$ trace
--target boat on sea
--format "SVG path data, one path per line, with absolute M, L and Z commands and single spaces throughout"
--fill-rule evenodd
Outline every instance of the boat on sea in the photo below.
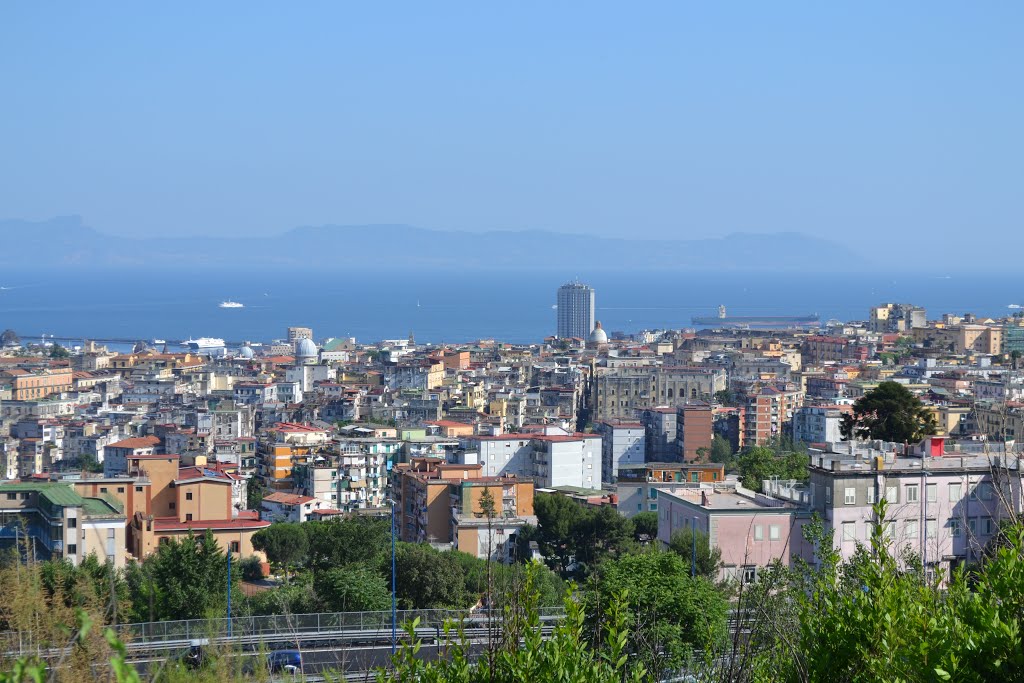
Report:
M 225 347 L 225 340 L 218 338 L 207 338 L 203 337 L 198 339 L 189 339 L 182 342 L 182 345 L 187 346 L 194 350 L 220 348 Z
M 165 339 L 154 338 L 151 342 L 155 345 L 163 345 L 167 343 Z
M 244 304 L 230 300 L 225 300 L 227 301 L 222 301 L 219 305 L 220 308 L 244 308 Z
M 818 313 L 804 316 L 727 316 L 725 306 L 720 306 L 717 317 L 692 317 L 692 323 L 696 325 L 729 328 L 779 328 L 817 326 L 820 320 Z

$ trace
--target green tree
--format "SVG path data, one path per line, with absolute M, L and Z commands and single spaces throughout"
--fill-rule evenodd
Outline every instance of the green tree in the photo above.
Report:
M 159 546 L 156 551 L 143 562 L 142 574 L 150 580 L 134 582 L 134 586 L 142 590 L 142 594 L 133 596 L 141 605 L 153 601 L 156 618 L 160 620 L 178 620 L 203 618 L 213 616 L 223 616 L 227 599 L 227 558 L 208 529 L 201 538 L 188 537 L 181 540 L 173 539 Z M 236 591 L 240 572 L 232 572 L 232 590 Z
M 60 344 L 54 342 L 50 347 L 49 357 L 53 359 L 62 359 L 70 357 L 70 352 Z
M 658 513 L 653 511 L 639 512 L 631 518 L 632 520 L 635 540 L 639 541 L 645 537 L 649 540 L 656 539 L 658 531 Z
M 696 534 L 696 575 L 716 582 L 721 564 L 721 549 L 717 547 L 712 548 L 707 534 L 697 529 Z M 687 526 L 673 533 L 669 543 L 669 550 L 677 554 L 683 561 L 687 570 L 691 572 L 693 563 L 694 535 L 692 527 Z
M 720 435 L 716 434 L 713 438 L 709 458 L 711 462 L 723 464 L 727 467 L 731 465 L 734 459 L 733 451 L 729 441 L 724 438 Z
M 454 552 L 441 552 L 426 544 L 399 543 L 396 554 L 397 592 L 401 608 L 409 609 L 466 608 L 472 601 L 465 591 L 465 577 L 463 568 Z M 388 566 L 387 576 L 390 585 L 390 566 Z
M 262 500 L 266 492 L 266 487 L 260 477 L 253 476 L 248 479 L 247 486 L 247 496 L 246 507 L 250 510 L 259 510 L 261 507 Z
M 609 557 L 618 557 L 635 549 L 633 522 L 621 514 L 610 505 L 602 505 L 594 509 L 587 509 L 584 517 L 575 526 L 573 530 L 577 563 L 584 563 L 577 571 L 582 577 L 599 563 Z
M 928 435 L 935 434 L 937 429 L 934 414 L 925 407 L 917 397 L 900 383 L 888 381 L 881 383 L 854 403 L 853 413 L 844 415 L 840 429 L 844 438 L 878 439 L 898 443 L 916 443 Z
M 587 511 L 580 505 L 566 496 L 538 493 L 534 500 L 534 511 L 538 521 L 537 538 L 542 554 L 551 561 L 553 567 L 563 572 L 577 552 L 574 540 L 576 526 L 582 522 L 587 515 Z
M 308 549 L 308 539 L 301 525 L 297 523 L 275 523 L 253 535 L 252 541 L 253 547 L 257 550 L 265 552 L 269 561 L 282 566 L 285 572 L 285 583 L 290 580 L 289 569 L 294 565 L 301 563 L 306 557 Z
M 688 568 L 674 552 L 646 552 L 607 560 L 601 565 L 600 572 L 590 578 L 585 598 L 590 623 L 594 629 L 606 619 L 605 607 L 614 603 L 614 596 L 626 595 L 631 635 L 627 651 L 658 679 L 669 670 L 682 666 L 696 649 L 704 650 L 722 646 L 727 634 L 727 601 L 708 580 L 702 577 L 691 578 Z M 599 631 L 592 636 L 600 643 Z
M 357 516 L 350 518 L 326 521 L 312 521 L 301 524 L 301 528 L 306 535 L 308 548 L 306 565 L 316 574 L 335 567 L 353 564 L 365 564 L 383 571 L 383 564 L 390 559 L 390 520 Z
M 368 567 L 356 564 L 328 570 L 317 575 L 314 584 L 315 591 L 326 611 L 378 611 L 387 610 L 391 603 L 390 587 L 387 581 L 378 573 Z
M 778 454 L 771 448 L 766 446 L 758 446 L 750 449 L 740 455 L 737 461 L 740 480 L 744 487 L 759 492 L 763 490 L 763 481 L 775 477 L 785 480 L 792 479 L 802 481 L 808 478 L 808 472 L 809 456 L 798 452 L 790 452 Z

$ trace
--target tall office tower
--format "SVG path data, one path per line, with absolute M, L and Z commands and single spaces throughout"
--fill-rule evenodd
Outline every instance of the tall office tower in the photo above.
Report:
M 587 285 L 574 281 L 560 287 L 557 296 L 557 334 L 559 338 L 577 337 L 586 340 L 594 329 L 595 321 L 595 291 Z

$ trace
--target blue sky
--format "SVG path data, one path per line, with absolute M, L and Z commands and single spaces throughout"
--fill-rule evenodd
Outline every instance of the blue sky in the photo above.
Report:
M 39 219 L 75 212 L 96 228 L 118 234 L 268 234 L 304 224 L 403 223 L 445 229 L 540 229 L 608 235 L 708 237 L 737 232 L 798 231 L 850 243 L 868 239 L 906 250 L 928 239 L 993 239 L 1000 245 L 1024 246 L 1020 222 L 1024 181 L 1022 3 L 905 2 L 383 3 L 22 3 L 0 4 L 0 218 Z

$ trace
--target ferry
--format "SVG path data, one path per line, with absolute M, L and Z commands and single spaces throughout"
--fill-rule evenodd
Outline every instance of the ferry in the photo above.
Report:
M 219 306 L 221 308 L 244 308 L 244 304 L 230 300 L 227 300 L 220 303 Z
M 218 348 L 221 348 L 225 346 L 225 340 L 218 338 L 200 338 L 198 339 L 189 339 L 182 342 L 182 345 L 187 346 L 194 350 Z
M 163 345 L 167 343 L 165 339 L 154 338 L 151 342 L 155 345 Z

